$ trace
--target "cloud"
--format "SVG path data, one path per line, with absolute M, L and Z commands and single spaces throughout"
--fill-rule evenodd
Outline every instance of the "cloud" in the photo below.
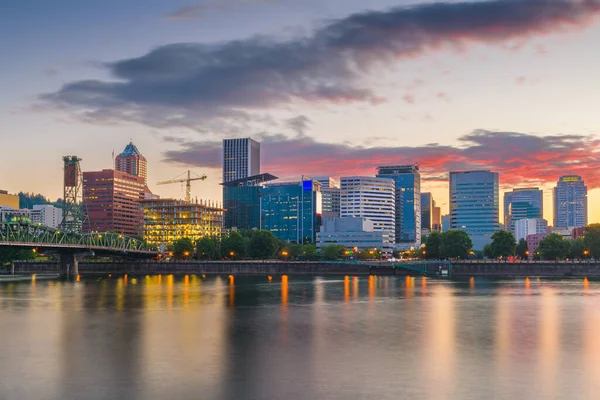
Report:
M 47 107 L 69 111 L 90 122 L 132 121 L 156 127 L 184 127 L 201 131 L 214 130 L 211 124 L 216 120 L 231 122 L 242 130 L 254 114 L 299 103 L 319 104 L 363 102 L 377 104 L 385 100 L 366 85 L 364 77 L 378 67 L 392 64 L 402 59 L 411 58 L 446 47 L 461 48 L 471 43 L 501 44 L 508 40 L 526 39 L 532 36 L 564 31 L 585 25 L 600 12 L 600 0 L 497 0 L 482 2 L 434 3 L 359 13 L 325 23 L 308 36 L 283 39 L 261 36 L 221 43 L 178 43 L 161 46 L 142 56 L 104 64 L 115 80 L 83 80 L 65 84 L 60 90 L 39 96 Z M 198 8 L 187 8 L 188 13 L 198 12 Z
M 192 4 L 184 5 L 174 12 L 166 15 L 166 19 L 172 20 L 191 19 L 199 19 L 205 17 L 207 13 L 214 11 L 223 11 L 228 10 L 238 5 L 256 3 L 266 3 L 278 1 L 279 0 L 215 0 L 213 1 L 209 1 L 202 4 Z
M 600 160 L 600 139 L 593 136 L 569 135 L 539 136 L 514 132 L 496 132 L 484 130 L 477 130 L 460 138 L 456 146 L 433 144 L 417 147 L 403 146 L 365 147 L 319 142 L 312 138 L 298 136 L 293 138 L 265 135 L 260 136 L 263 159 L 262 170 L 283 178 L 304 175 L 329 175 L 333 176 L 374 175 L 378 165 L 419 163 L 424 179 L 431 181 L 446 181 L 450 170 L 490 169 L 500 173 L 500 180 L 503 185 L 517 186 L 530 185 L 544 185 L 555 182 L 559 176 L 567 174 L 580 174 L 591 189 L 600 187 L 600 169 L 596 168 Z M 165 161 L 172 163 L 179 163 L 209 168 L 220 168 L 221 142 L 188 142 L 179 150 L 171 150 L 164 153 Z

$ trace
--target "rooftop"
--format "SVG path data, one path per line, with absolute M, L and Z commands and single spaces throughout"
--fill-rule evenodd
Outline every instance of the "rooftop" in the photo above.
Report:
M 137 156 L 141 156 L 141 154 L 136 146 L 131 142 L 130 142 L 119 156 L 125 158 L 123 157 Z

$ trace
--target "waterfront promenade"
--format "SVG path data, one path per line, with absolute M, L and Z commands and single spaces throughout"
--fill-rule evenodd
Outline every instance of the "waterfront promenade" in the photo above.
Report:
M 491 277 L 577 277 L 600 278 L 600 263 L 596 262 L 534 261 L 527 262 L 481 261 L 438 261 L 395 263 L 385 262 L 362 262 L 342 261 L 338 262 L 308 261 L 251 260 L 247 261 L 198 261 L 176 262 L 151 262 L 145 261 L 122 263 L 124 262 L 80 262 L 79 271 L 81 275 L 104 274 L 109 273 L 139 275 L 153 274 L 260 275 L 418 275 L 436 276 L 440 275 L 456 277 L 486 276 Z M 14 268 L 8 272 L 16 274 L 55 274 L 58 270 L 58 264 L 51 262 L 14 262 Z

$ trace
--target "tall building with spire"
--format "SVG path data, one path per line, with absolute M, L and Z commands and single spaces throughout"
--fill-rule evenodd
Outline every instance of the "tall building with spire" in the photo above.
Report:
M 137 147 L 131 142 L 125 147 L 122 153 L 115 158 L 115 170 L 143 178 L 144 183 L 147 187 L 147 161 L 143 155 L 139 151 Z

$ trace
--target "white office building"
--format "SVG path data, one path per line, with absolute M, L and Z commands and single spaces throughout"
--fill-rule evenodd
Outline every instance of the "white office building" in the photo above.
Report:
M 522 219 L 515 221 L 514 225 L 515 227 L 515 237 L 517 241 L 524 239 L 529 235 L 545 234 L 548 230 L 548 224 L 546 220 L 539 218 L 532 218 L 528 219 Z
M 34 205 L 32 210 L 29 211 L 29 215 L 32 223 L 41 225 L 53 228 L 58 228 L 62 220 L 62 209 L 55 207 L 51 205 Z
M 373 229 L 377 231 L 388 231 L 393 244 L 395 241 L 395 185 L 393 180 L 388 178 L 382 178 L 354 176 L 354 177 L 341 177 L 340 215 L 342 218 L 347 217 L 356 217 L 367 218 L 373 222 Z
M 318 249 L 331 245 L 341 245 L 349 249 L 356 248 L 359 250 L 379 250 L 383 254 L 391 255 L 394 249 L 393 236 L 393 232 L 389 231 L 375 230 L 373 222 L 367 218 L 353 217 L 324 219 L 320 231 L 317 235 L 316 245 Z
M 236 139 L 223 139 L 223 182 L 227 182 L 246 178 L 260 174 L 260 143 L 250 138 L 240 138 Z

